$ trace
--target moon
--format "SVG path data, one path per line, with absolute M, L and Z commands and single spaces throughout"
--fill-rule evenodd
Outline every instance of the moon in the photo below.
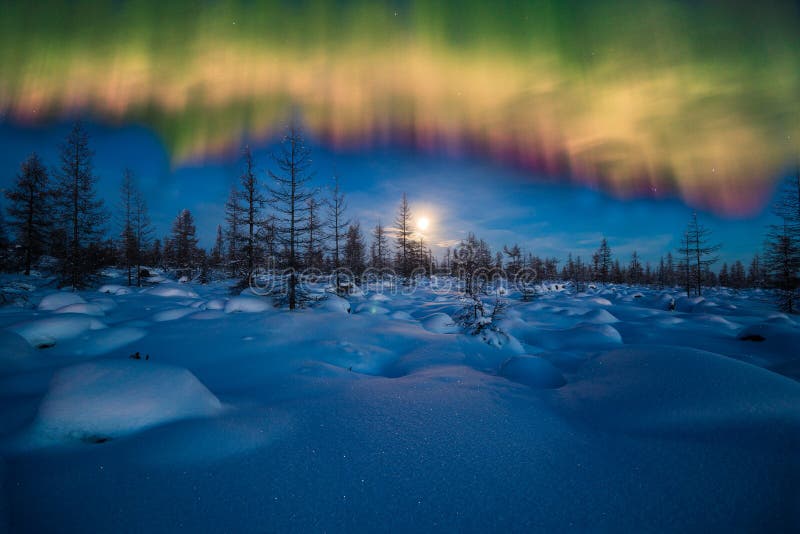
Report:
M 423 231 L 428 229 L 430 222 L 428 218 L 423 216 L 418 219 L 417 224 L 418 228 Z

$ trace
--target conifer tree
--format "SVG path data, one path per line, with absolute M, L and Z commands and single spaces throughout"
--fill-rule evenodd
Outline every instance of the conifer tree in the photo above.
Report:
M 34 260 L 45 251 L 51 227 L 51 197 L 49 193 L 48 172 L 37 154 L 33 153 L 21 164 L 20 171 L 12 188 L 5 192 L 5 196 L 11 202 L 7 209 L 10 218 L 9 225 L 13 229 L 17 243 L 22 247 L 24 275 L 30 275 L 31 267 Z
M 56 206 L 65 241 L 62 260 L 62 270 L 65 283 L 76 289 L 84 286 L 89 275 L 93 273 L 97 266 L 93 255 L 85 253 L 90 244 L 99 240 L 102 230 L 101 226 L 104 216 L 102 201 L 97 199 L 95 188 L 96 178 L 93 172 L 93 152 L 89 146 L 89 136 L 79 121 L 73 127 L 61 147 L 60 164 L 56 177 L 57 181 L 55 192 Z
M 274 184 L 270 189 L 270 203 L 276 213 L 276 235 L 286 250 L 286 256 L 289 273 L 287 289 L 289 310 L 295 309 L 298 304 L 297 286 L 298 282 L 297 270 L 300 266 L 300 246 L 303 240 L 303 233 L 307 231 L 307 202 L 313 194 L 306 187 L 313 176 L 311 172 L 311 152 L 305 141 L 302 131 L 296 121 L 292 121 L 275 158 L 277 172 L 269 171 Z
M 406 193 L 403 193 L 402 199 L 395 222 L 396 228 L 396 243 L 398 255 L 398 270 L 402 276 L 409 276 L 412 267 L 411 258 L 413 253 L 411 240 L 413 235 L 411 224 L 412 214 L 407 199 Z

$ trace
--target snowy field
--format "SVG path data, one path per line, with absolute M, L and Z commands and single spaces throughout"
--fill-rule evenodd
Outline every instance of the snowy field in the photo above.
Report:
M 165 278 L 147 289 L 126 288 L 118 275 L 96 290 L 74 294 L 54 291 L 42 278 L 4 280 L 27 304 L 0 307 L 0 532 L 142 532 L 171 531 L 264 532 L 620 530 L 800 530 L 800 322 L 775 311 L 765 293 L 710 290 L 705 298 L 687 299 L 679 292 L 620 287 L 592 288 L 583 293 L 551 284 L 528 303 L 512 292 L 492 344 L 463 332 L 452 320 L 463 306 L 455 293 L 439 294 L 424 286 L 409 294 L 362 292 L 346 300 L 333 296 L 297 313 L 274 308 L 266 297 L 230 295 L 227 284 L 180 284 Z

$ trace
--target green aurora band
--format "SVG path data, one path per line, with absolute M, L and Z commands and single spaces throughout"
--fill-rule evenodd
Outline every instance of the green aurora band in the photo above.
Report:
M 176 163 L 235 151 L 246 138 L 266 139 L 280 131 L 291 113 L 298 112 L 314 136 L 335 146 L 411 143 L 420 149 L 475 154 L 544 174 L 600 187 L 618 196 L 679 196 L 688 203 L 731 215 L 746 215 L 762 208 L 778 175 L 797 160 L 800 136 L 800 13 L 796 2 L 739 2 L 542 0 L 538 1 L 246 1 L 191 2 L 144 0 L 97 3 L 81 1 L 6 2 L 0 22 L 0 111 L 11 121 L 29 124 L 82 114 L 110 123 L 143 122 L 161 134 Z

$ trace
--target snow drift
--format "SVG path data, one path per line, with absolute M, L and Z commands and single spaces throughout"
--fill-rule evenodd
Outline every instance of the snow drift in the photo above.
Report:
M 113 361 L 109 360 L 82 364 L 65 368 L 56 373 L 48 391 L 41 403 L 33 427 L 33 434 L 42 441 L 76 440 L 99 442 L 125 435 L 156 425 L 179 419 L 209 416 L 219 413 L 222 407 L 220 401 L 188 370 L 147 361 Z

